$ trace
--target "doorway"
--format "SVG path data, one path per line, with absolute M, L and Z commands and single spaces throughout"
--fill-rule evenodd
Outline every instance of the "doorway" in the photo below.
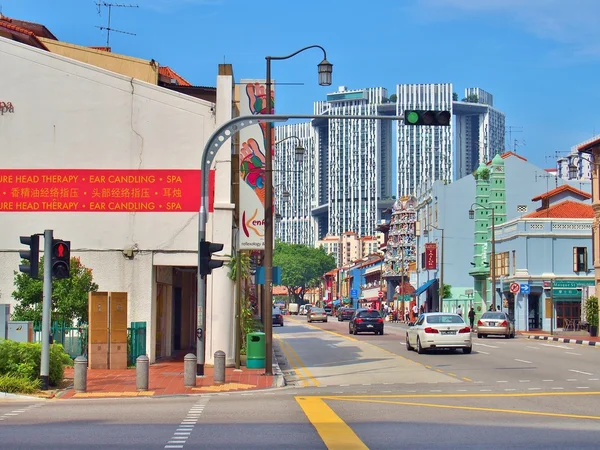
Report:
M 540 294 L 528 294 L 528 330 L 537 330 L 542 328 L 540 317 Z
M 173 292 L 173 350 L 181 350 L 182 326 L 182 287 L 174 287 Z

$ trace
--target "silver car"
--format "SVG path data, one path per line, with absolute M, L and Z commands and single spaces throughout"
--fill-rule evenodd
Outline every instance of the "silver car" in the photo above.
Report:
M 416 350 L 420 355 L 429 349 L 454 349 L 461 348 L 465 354 L 471 353 L 472 349 L 472 343 L 471 330 L 460 315 L 452 313 L 423 313 L 414 324 L 410 323 L 406 335 L 406 346 L 407 350 Z
M 507 339 L 515 336 L 515 324 L 505 312 L 497 311 L 498 312 L 488 311 L 483 314 L 477 323 L 477 338 L 487 337 L 489 335 L 499 335 L 503 336 Z

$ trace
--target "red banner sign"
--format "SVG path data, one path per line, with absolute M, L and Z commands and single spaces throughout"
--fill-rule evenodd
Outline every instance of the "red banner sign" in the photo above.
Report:
M 435 270 L 437 267 L 437 243 L 425 243 L 425 270 Z
M 198 212 L 200 204 L 200 170 L 145 169 L 135 170 L 109 169 L 0 169 L 0 212 Z M 209 211 L 213 211 L 214 195 L 214 171 L 210 172 L 209 179 Z

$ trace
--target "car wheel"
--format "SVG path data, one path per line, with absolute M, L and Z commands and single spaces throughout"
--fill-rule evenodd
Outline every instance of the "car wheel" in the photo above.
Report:
M 353 333 L 351 328 L 349 326 L 349 334 L 351 334 L 352 336 Z
M 509 334 L 511 333 L 505 335 L 505 339 L 509 339 L 511 335 Z
M 342 321 L 340 317 L 337 318 L 338 322 Z
M 326 320 L 328 319 L 324 320 L 324 324 L 325 323 L 329 322 Z
M 477 336 L 480 340 L 482 338 L 482 334 L 478 333 Z
M 354 332 L 353 334 L 355 335 L 358 335 L 358 332 L 355 327 Z
M 283 327 L 284 325 L 284 323 L 281 323 L 280 326 Z
M 309 323 L 313 322 L 311 320 L 307 320 L 308 324 Z
M 424 350 L 421 345 L 420 339 L 421 338 L 417 337 L 417 353 L 419 354 L 423 354 L 424 352 Z
M 466 347 L 464 348 L 463 349 L 463 353 L 466 354 L 470 354 L 472 351 L 472 347 Z
M 412 351 L 413 349 L 414 348 L 410 345 L 409 338 L 408 334 L 406 334 L 406 347 L 407 351 Z

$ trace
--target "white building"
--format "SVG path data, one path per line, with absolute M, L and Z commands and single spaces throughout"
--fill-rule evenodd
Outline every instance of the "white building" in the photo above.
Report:
M 399 121 L 397 132 L 398 151 L 397 158 L 397 169 L 398 185 L 396 194 L 398 198 L 408 195 L 414 195 L 421 184 L 428 185 L 438 180 L 450 183 L 453 178 L 452 165 L 453 161 L 452 126 L 407 126 Z M 452 83 L 443 84 L 405 84 L 397 85 L 397 114 L 401 115 L 406 110 L 412 109 L 421 110 L 446 110 L 452 112 L 453 108 Z
M 391 158 L 392 146 L 390 121 L 349 119 L 323 120 L 312 120 L 310 134 L 313 142 L 305 168 L 314 172 L 310 179 L 312 186 L 299 189 L 305 193 L 310 189 L 310 203 L 314 222 L 313 242 L 327 235 L 340 235 L 350 230 L 361 236 L 373 235 L 382 213 L 392 202 L 382 202 L 392 196 Z M 341 86 L 338 91 L 327 95 L 327 101 L 316 102 L 314 113 L 328 115 L 376 115 L 378 105 L 388 101 L 386 88 L 374 88 L 351 90 Z M 306 136 L 309 132 L 304 125 L 277 127 L 277 138 L 281 139 L 299 132 Z M 305 220 L 305 205 L 292 204 L 290 221 L 301 222 Z M 278 237 L 287 242 L 293 242 L 296 238 L 291 227 L 286 234 L 283 228 Z M 308 202 L 309 197 L 305 196 L 302 201 Z
M 478 168 L 480 163 L 491 161 L 495 155 L 505 153 L 505 114 L 493 107 L 493 95 L 479 88 L 466 88 L 464 98 L 478 101 L 453 101 L 453 110 L 456 117 L 456 166 L 455 181 L 471 174 Z
M 0 101 L 12 103 L 13 111 L 0 115 L 0 145 L 3 173 L 6 177 L 27 169 L 39 170 L 40 179 L 3 179 L 0 200 L 3 232 L 0 237 L 0 302 L 13 304 L 13 273 L 19 266 L 19 237 L 53 229 L 55 237 L 71 241 L 72 254 L 93 271 L 94 280 L 102 291 L 128 292 L 128 322 L 143 321 L 147 323 L 147 353 L 152 361 L 179 348 L 189 348 L 196 343 L 196 285 L 198 215 L 189 205 L 199 206 L 198 188 L 201 153 L 208 137 L 218 124 L 230 120 L 233 97 L 232 75 L 220 75 L 217 80 L 217 105 L 0 37 L 0 60 L 5 70 L 0 71 Z M 229 362 L 233 362 L 233 300 L 233 286 L 225 268 L 216 270 L 208 278 L 206 346 L 207 364 L 216 350 L 225 350 Z M 231 254 L 232 222 L 230 145 L 224 145 L 217 159 L 214 206 L 207 227 L 207 240 L 224 244 L 223 254 Z M 108 175 L 96 188 L 92 186 L 94 170 L 104 170 Z M 49 177 L 54 169 L 70 175 L 65 181 Z M 111 173 L 127 169 L 127 177 L 117 183 Z M 34 207 L 33 211 L 23 211 L 23 205 Z M 182 178 L 168 178 L 185 172 Z
M 277 219 L 275 223 L 275 238 L 284 242 L 314 246 L 317 236 L 316 225 L 311 213 L 312 207 L 316 204 L 317 181 L 318 175 L 316 167 L 317 161 L 315 131 L 309 122 L 280 126 L 275 128 L 275 155 L 273 163 L 274 172 L 273 176 L 275 189 L 275 210 Z M 294 156 L 298 146 L 304 147 L 303 161 L 299 164 Z M 289 198 L 283 199 L 283 193 L 289 194 Z
M 583 142 L 572 147 L 568 155 L 561 157 L 557 159 L 557 176 L 566 180 L 583 180 L 587 181 L 591 180 L 592 172 L 591 155 L 583 155 L 578 152 L 577 148 L 588 142 L 591 142 L 600 139 L 600 135 L 596 135 L 590 139 Z

